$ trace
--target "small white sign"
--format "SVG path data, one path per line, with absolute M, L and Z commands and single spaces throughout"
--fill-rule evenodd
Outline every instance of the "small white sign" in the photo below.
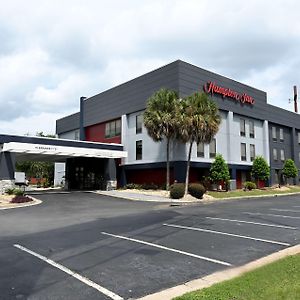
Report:
M 25 174 L 24 172 L 15 172 L 15 184 L 24 184 L 26 183 L 26 179 Z

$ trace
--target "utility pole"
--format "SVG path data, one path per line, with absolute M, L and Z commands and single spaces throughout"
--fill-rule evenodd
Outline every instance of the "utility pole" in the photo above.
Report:
M 294 90 L 294 109 L 295 113 L 298 113 L 297 97 L 297 87 L 295 84 L 293 88 Z

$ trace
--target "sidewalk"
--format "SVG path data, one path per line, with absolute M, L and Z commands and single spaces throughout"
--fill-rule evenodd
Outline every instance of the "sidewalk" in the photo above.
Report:
M 163 196 L 155 195 L 149 195 L 141 193 L 120 191 L 115 190 L 109 191 L 104 191 L 98 190 L 100 191 L 95 191 L 95 193 L 104 195 L 114 197 L 131 200 L 136 201 L 146 201 L 151 202 L 172 203 L 181 204 L 186 203 L 201 203 L 204 201 L 202 200 L 197 200 L 199 199 L 194 200 L 190 200 L 174 199 L 167 198 Z
M 203 199 L 197 199 L 191 196 L 192 195 L 187 195 L 187 198 L 176 199 L 172 199 L 165 196 L 154 194 L 147 194 L 147 191 L 143 192 L 139 192 L 127 190 L 118 190 L 106 191 L 99 190 L 91 192 L 95 193 L 118 198 L 136 201 L 140 201 L 157 202 L 174 204 L 179 205 L 184 204 L 204 204 L 223 201 L 237 200 L 241 199 L 245 200 L 250 199 L 257 199 L 261 198 L 286 196 L 295 195 L 300 195 L 300 192 L 278 193 L 271 194 L 253 195 L 245 193 L 245 195 L 234 196 L 221 198 L 215 198 L 210 195 L 204 194 Z

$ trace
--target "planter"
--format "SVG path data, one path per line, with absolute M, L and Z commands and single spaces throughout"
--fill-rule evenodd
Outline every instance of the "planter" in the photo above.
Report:
M 265 186 L 265 181 L 263 180 L 258 180 L 257 185 L 258 188 L 261 189 L 259 188 L 264 188 Z

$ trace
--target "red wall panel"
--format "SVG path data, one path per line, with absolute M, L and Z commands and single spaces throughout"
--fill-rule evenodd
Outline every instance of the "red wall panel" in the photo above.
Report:
M 160 168 L 159 169 L 155 169 L 137 170 L 128 170 L 126 171 L 127 183 L 134 183 L 138 184 L 149 183 L 153 183 L 158 185 L 162 185 L 165 184 L 166 180 L 166 169 Z M 174 181 L 173 171 L 171 168 L 170 173 L 170 183 L 172 184 Z
M 106 138 L 105 135 L 105 124 L 107 123 L 100 123 L 90 126 L 86 127 L 85 130 L 86 141 L 98 142 L 107 143 L 114 143 L 121 144 L 121 136 L 118 136 L 110 138 Z

